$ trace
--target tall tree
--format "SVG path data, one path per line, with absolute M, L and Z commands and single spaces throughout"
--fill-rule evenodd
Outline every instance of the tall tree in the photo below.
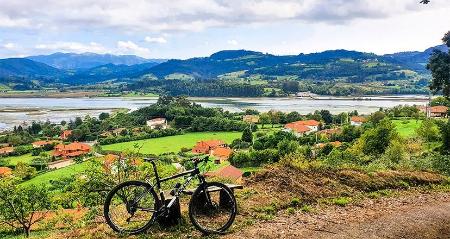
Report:
M 245 128 L 242 135 L 241 140 L 244 142 L 252 143 L 253 141 L 253 136 L 252 132 L 251 127 L 246 127 L 248 128 Z
M 429 60 L 427 67 L 427 69 L 431 71 L 432 75 L 432 81 L 430 87 L 431 90 L 435 93 L 442 91 L 443 95 L 447 98 L 450 98 L 450 49 L 448 53 L 436 50 L 433 53 Z M 444 35 L 442 39 L 443 43 L 448 47 L 450 47 L 450 31 Z

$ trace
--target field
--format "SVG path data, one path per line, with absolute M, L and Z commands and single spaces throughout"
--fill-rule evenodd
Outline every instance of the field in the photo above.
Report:
M 69 177 L 81 172 L 85 171 L 88 167 L 89 166 L 89 162 L 82 162 L 84 163 L 76 164 L 67 167 L 52 171 L 47 172 L 39 175 L 33 178 L 32 179 L 22 183 L 22 185 L 24 185 L 49 184 L 50 180 L 54 180 L 59 179 L 65 177 Z
M 31 153 L 27 153 L 29 154 L 26 154 L 18 156 L 12 156 L 4 158 L 6 160 L 6 164 L 9 165 L 13 166 L 17 165 L 17 163 L 21 162 L 29 164 L 35 156 L 32 156 Z
M 142 147 L 139 152 L 146 154 L 153 154 L 158 155 L 163 153 L 174 152 L 179 152 L 181 148 L 192 148 L 198 141 L 205 140 L 216 139 L 225 141 L 227 143 L 231 143 L 235 139 L 240 138 L 242 134 L 241 132 L 199 132 L 197 133 L 189 133 L 182 135 L 173 136 L 127 142 L 108 145 L 102 146 L 102 150 L 113 151 L 138 151 L 140 147 Z
M 416 129 L 419 128 L 420 124 L 421 124 L 422 120 L 409 119 L 406 119 L 402 120 L 393 120 L 394 123 L 398 132 L 400 135 L 401 136 L 406 138 L 416 136 Z

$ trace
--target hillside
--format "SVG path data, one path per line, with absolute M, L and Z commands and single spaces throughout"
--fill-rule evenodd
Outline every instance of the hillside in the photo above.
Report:
M 79 89 L 83 85 L 93 85 L 108 81 L 108 88 L 118 93 L 124 89 L 131 91 L 139 91 L 158 94 L 201 96 L 281 96 L 300 91 L 310 91 L 317 94 L 334 95 L 393 94 L 426 94 L 429 75 L 425 67 L 428 58 L 434 49 L 447 50 L 442 46 L 436 46 L 421 52 L 404 52 L 385 55 L 345 50 L 331 50 L 317 53 L 281 56 L 246 50 L 230 50 L 220 51 L 207 57 L 200 57 L 183 60 L 150 60 L 134 56 L 126 56 L 102 55 L 90 53 L 79 54 L 67 53 L 59 53 L 43 56 L 33 56 L 28 58 L 3 59 L 0 68 L 0 76 L 4 85 L 10 85 L 19 78 L 22 82 L 33 82 L 38 88 L 47 86 L 54 81 L 61 84 L 50 85 L 58 88 L 74 86 Z M 103 85 L 92 86 L 101 89 Z
M 161 59 L 147 59 L 140 57 L 132 55 L 118 55 L 106 54 L 84 53 L 80 54 L 70 53 L 58 53 L 60 52 L 48 55 L 29 56 L 27 58 L 35 61 L 47 64 L 56 68 L 63 69 L 87 69 L 100 66 L 109 64 L 118 65 L 133 65 L 146 63 L 150 62 L 155 63 L 159 63 L 165 61 Z

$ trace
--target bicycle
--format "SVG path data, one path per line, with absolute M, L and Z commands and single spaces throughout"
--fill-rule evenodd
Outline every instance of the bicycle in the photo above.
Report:
M 194 165 L 194 169 L 164 178 L 159 177 L 155 159 L 144 159 L 152 164 L 155 177 L 155 186 L 152 186 L 149 177 L 143 181 L 127 181 L 120 184 L 113 188 L 107 196 L 104 206 L 104 216 L 108 225 L 115 231 L 119 233 L 130 234 L 139 234 L 145 232 L 156 222 L 159 217 L 168 217 L 170 211 L 176 200 L 180 198 L 185 189 L 194 178 L 199 179 L 199 184 L 191 197 L 189 204 L 189 218 L 195 228 L 205 234 L 223 234 L 233 224 L 237 211 L 237 204 L 232 190 L 222 183 L 216 182 L 206 182 L 197 165 L 202 162 L 207 163 L 209 158 L 210 157 L 196 158 L 192 161 Z M 176 183 L 170 193 L 174 197 L 166 204 L 166 198 L 161 188 L 161 183 L 181 177 L 185 177 L 184 183 Z

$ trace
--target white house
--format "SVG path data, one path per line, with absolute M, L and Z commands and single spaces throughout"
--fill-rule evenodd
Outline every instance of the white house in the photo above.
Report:
M 350 124 L 353 126 L 361 126 L 366 120 L 365 118 L 357 116 L 352 116 L 350 120 Z
M 309 134 L 313 132 L 317 132 L 318 130 L 318 126 L 321 123 L 315 120 L 307 120 L 305 121 L 298 121 L 286 124 L 285 126 L 285 130 L 293 133 L 297 136 L 302 136 L 306 134 Z
M 154 119 L 153 119 L 146 121 L 146 125 L 152 129 L 156 129 L 157 128 L 162 129 L 166 129 L 168 127 L 167 122 L 168 121 L 164 118 L 156 118 Z

